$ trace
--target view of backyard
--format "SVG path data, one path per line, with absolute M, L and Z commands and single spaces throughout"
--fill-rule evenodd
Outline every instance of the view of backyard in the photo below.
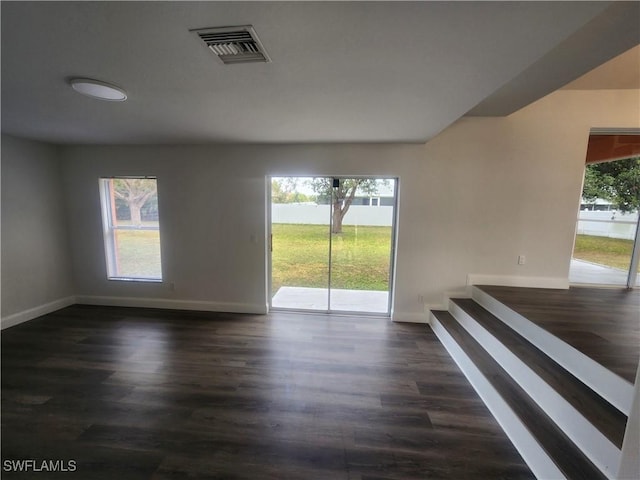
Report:
M 373 290 L 387 290 L 389 278 L 390 232 L 391 227 L 345 226 L 343 234 L 333 235 L 333 247 L 334 259 L 332 285 L 337 288 Z M 273 294 L 283 285 L 300 285 L 322 288 L 327 286 L 328 226 L 316 225 L 273 224 L 274 241 L 273 262 L 274 267 Z M 157 231 L 133 231 L 121 230 L 116 233 L 122 276 L 133 275 L 159 277 L 161 272 L 157 271 L 159 265 L 160 249 L 159 235 Z M 576 235 L 574 258 L 623 270 L 627 269 L 634 241 L 587 235 Z
M 337 288 L 387 291 L 389 281 L 390 227 L 345 226 L 343 234 L 333 235 L 333 250 L 334 256 L 332 285 Z M 327 286 L 328 226 L 313 225 L 273 224 L 274 241 L 273 262 L 274 269 L 273 294 L 283 285 L 303 285 L 309 287 L 323 288 Z M 122 276 L 135 275 L 153 277 L 160 277 L 159 267 L 160 247 L 158 231 L 133 231 L 121 230 L 116 233 Z M 576 235 L 574 258 L 623 270 L 627 270 L 634 241 L 588 235 Z
M 332 186 L 329 178 L 278 177 L 272 179 L 272 296 L 283 287 L 326 289 L 330 280 L 332 289 L 355 291 L 388 292 L 392 235 L 391 206 L 380 203 L 385 195 L 393 197 L 393 181 L 368 179 L 341 179 L 338 186 Z M 629 269 L 637 218 L 638 198 L 634 193 L 640 173 L 640 158 L 626 161 L 587 166 L 583 199 L 587 206 L 580 214 L 573 258 L 593 265 L 589 268 L 609 267 L 623 272 Z M 118 276 L 137 278 L 161 278 L 159 231 L 145 228 L 157 226 L 157 198 L 155 180 L 137 179 L 112 180 L 113 218 L 118 218 L 112 230 Z M 603 198 L 610 202 L 610 210 L 597 212 Z M 350 206 L 354 199 L 359 199 L 357 205 Z M 137 224 L 141 229 L 127 229 Z
M 636 281 L 629 272 L 634 254 L 634 240 L 637 234 L 638 214 L 640 207 L 640 156 L 618 159 L 612 151 L 603 156 L 602 151 L 591 149 L 591 141 L 610 141 L 605 137 L 591 136 L 589 146 L 589 152 L 594 152 L 589 162 L 589 153 L 585 172 L 580 211 L 578 217 L 577 228 L 570 277 L 573 282 L 582 283 L 625 284 L 632 286 Z M 615 138 L 614 143 L 622 140 Z
M 391 244 L 391 226 L 362 226 L 344 225 L 342 234 L 332 234 L 332 288 L 360 290 L 386 291 L 389 287 L 389 267 Z M 272 294 L 276 293 L 282 286 L 293 285 L 326 289 L 328 276 L 329 230 L 328 225 L 290 224 L 272 224 L 273 242 L 272 265 L 273 274 L 272 283 Z
M 630 240 L 620 239 L 589 235 L 576 235 L 576 239 L 573 258 L 624 270 L 628 270 L 634 241 Z
M 159 231 L 155 230 L 117 230 L 115 234 L 119 271 L 120 276 L 124 277 L 157 278 L 161 278 L 160 245 L 160 240 Z

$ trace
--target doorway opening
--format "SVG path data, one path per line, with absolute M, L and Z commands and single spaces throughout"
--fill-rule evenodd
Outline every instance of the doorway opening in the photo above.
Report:
M 640 228 L 639 210 L 640 206 L 640 135 L 590 135 L 582 196 L 577 222 L 573 256 L 571 262 L 569 279 L 571 283 L 634 287 L 640 285 Z
M 395 227 L 397 179 L 366 177 L 290 177 L 270 177 L 270 308 L 276 309 L 299 310 L 321 312 L 362 313 L 390 316 L 393 282 L 393 262 L 395 247 Z

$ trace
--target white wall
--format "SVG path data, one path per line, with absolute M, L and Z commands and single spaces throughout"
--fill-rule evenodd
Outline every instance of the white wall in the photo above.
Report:
M 638 91 L 559 91 L 506 118 L 464 118 L 424 145 L 316 145 L 68 147 L 64 149 L 65 177 L 77 294 L 86 301 L 122 303 L 123 299 L 154 299 L 157 306 L 209 307 L 235 311 L 263 312 L 266 304 L 266 176 L 271 175 L 387 176 L 399 178 L 399 210 L 394 319 L 417 320 L 425 318 L 418 297 L 423 294 L 427 305 L 441 305 L 446 292 L 464 291 L 468 274 L 479 274 L 503 284 L 517 278 L 533 284 L 567 285 L 589 131 L 593 127 L 640 127 Z M 120 283 L 106 280 L 101 232 L 97 180 L 100 175 L 156 175 L 158 179 L 164 284 Z M 516 265 L 520 254 L 527 256 L 526 265 Z
M 13 325 L 67 305 L 73 302 L 73 285 L 70 266 L 71 262 L 68 245 L 66 215 L 64 209 L 60 164 L 56 149 L 47 145 L 2 135 L 2 148 L 1 212 L 2 216 L 1 261 L 2 298 L 1 311 L 3 328 Z
M 257 146 L 111 147 L 70 147 L 65 149 L 65 186 L 74 256 L 73 260 L 77 291 L 82 301 L 140 304 L 146 299 L 148 305 L 220 309 L 234 311 L 260 312 L 266 309 L 267 272 L 266 265 L 266 176 L 271 175 L 368 175 L 400 178 L 399 195 L 401 206 L 399 224 L 395 319 L 420 320 L 425 317 L 417 298 L 422 289 L 412 265 L 419 257 L 425 220 L 421 212 L 423 186 L 426 181 L 422 145 L 311 145 L 287 146 L 261 145 Z M 160 284 L 125 283 L 106 280 L 99 205 L 98 184 L 99 175 L 157 175 L 158 182 L 164 283 Z
M 424 150 L 428 173 L 421 204 L 425 242 L 420 245 L 421 257 L 415 267 L 424 269 L 420 278 L 428 302 L 440 303 L 442 292 L 460 290 L 468 273 L 481 274 L 495 282 L 510 281 L 517 277 L 526 277 L 531 284 L 558 285 L 567 280 L 575 232 L 588 138 L 591 128 L 640 128 L 640 90 L 601 91 L 558 91 L 505 118 L 464 118 L 427 143 Z M 521 254 L 526 256 L 526 265 L 517 265 L 517 259 Z
M 3 136 L 2 195 L 2 316 L 11 315 L 76 293 L 81 301 L 89 302 L 262 312 L 266 307 L 266 176 L 271 175 L 367 175 L 399 178 L 399 206 L 397 266 L 394 318 L 398 320 L 424 320 L 420 295 L 428 305 L 441 305 L 446 292 L 463 291 L 469 274 L 478 274 L 497 282 L 524 279 L 524 283 L 566 282 L 574 237 L 588 136 L 591 127 L 640 128 L 639 91 L 559 91 L 506 118 L 464 118 L 424 145 L 289 145 L 217 146 L 82 146 L 61 148 L 66 210 L 61 209 L 56 149 Z M 99 176 L 156 174 L 159 186 L 164 284 L 123 283 L 106 280 L 97 180 Z M 71 288 L 63 218 L 68 218 L 75 288 Z M 526 265 L 516 265 L 519 254 L 527 255 Z M 26 188 L 33 193 L 26 200 L 18 194 Z

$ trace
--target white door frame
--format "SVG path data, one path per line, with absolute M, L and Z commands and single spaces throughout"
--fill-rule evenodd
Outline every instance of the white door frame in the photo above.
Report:
M 398 203 L 399 193 L 399 177 L 380 175 L 311 175 L 271 174 L 266 176 L 266 227 L 267 239 L 266 243 L 267 269 L 267 306 L 269 311 L 280 311 L 310 313 L 341 314 L 350 314 L 390 318 L 393 311 L 393 302 L 395 287 L 395 276 L 397 233 Z M 331 249 L 332 245 L 331 235 L 329 235 L 328 266 L 328 280 L 327 284 L 328 294 L 326 310 L 313 310 L 309 309 L 301 310 L 273 307 L 272 302 L 272 281 L 273 265 L 272 258 L 273 246 L 272 223 L 272 192 L 271 187 L 273 178 L 312 178 L 345 179 L 356 178 L 389 180 L 394 182 L 394 192 L 391 234 L 391 243 L 389 263 L 389 280 L 387 309 L 385 313 L 336 310 L 331 309 Z M 329 232 L 331 232 L 332 222 L 332 214 L 330 209 Z

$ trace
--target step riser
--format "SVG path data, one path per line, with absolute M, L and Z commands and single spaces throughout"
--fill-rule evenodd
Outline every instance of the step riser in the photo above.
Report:
M 569 403 L 542 379 L 517 356 L 513 353 L 456 303 L 452 301 L 449 308 L 450 312 L 456 319 L 508 373 L 538 404 L 545 412 L 608 478 L 614 478 L 620 459 L 620 450 Z
M 485 404 L 507 435 L 536 477 L 542 479 L 567 479 L 563 474 L 507 403 L 475 365 L 435 316 L 431 313 L 430 318 L 431 328 L 482 399 Z
M 627 416 L 630 412 L 633 395 L 633 385 L 617 375 L 611 372 L 598 363 L 509 308 L 475 286 L 472 290 L 472 298 L 487 310 L 500 319 L 529 341 L 606 400 Z

